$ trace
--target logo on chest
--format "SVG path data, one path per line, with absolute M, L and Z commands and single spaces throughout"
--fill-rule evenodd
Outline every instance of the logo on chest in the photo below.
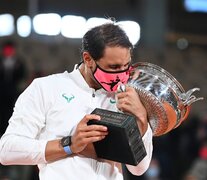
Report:
M 116 100 L 111 98 L 110 101 L 111 104 L 115 104 L 116 102 Z
M 72 94 L 68 95 L 69 94 L 63 93 L 62 96 L 67 102 L 68 103 L 69 103 L 76 97 Z

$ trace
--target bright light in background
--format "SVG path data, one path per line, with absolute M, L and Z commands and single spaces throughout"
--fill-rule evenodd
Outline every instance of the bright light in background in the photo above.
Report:
M 4 14 L 0 15 L 0 36 L 5 36 L 12 35 L 14 31 L 15 27 L 14 29 L 14 17 L 10 14 Z
M 84 17 L 80 16 L 67 15 L 63 17 L 62 18 L 62 23 L 61 32 L 63 36 L 70 38 L 82 38 L 86 30 L 85 31 L 86 27 L 86 19 Z
M 47 14 L 40 14 L 35 16 L 33 20 L 33 23 L 34 31 L 39 34 L 46 35 L 58 35 L 60 33 L 61 25 L 61 19 L 60 15 L 54 13 L 51 13 Z
M 116 23 L 119 25 L 121 26 L 119 27 L 123 27 L 121 28 L 125 31 L 129 38 L 130 42 L 134 45 L 139 41 L 140 37 L 140 28 L 139 24 L 133 21 L 120 21 Z
M 25 16 L 20 16 L 17 20 L 17 32 L 19 36 L 23 37 L 27 37 L 31 34 L 32 24 L 33 22 L 33 29 L 37 34 L 53 36 L 61 34 L 65 37 L 70 38 L 82 38 L 85 33 L 90 29 L 97 26 L 101 25 L 105 23 L 112 23 L 114 22 L 110 19 L 95 17 L 89 18 L 87 21 L 83 16 L 68 15 L 61 17 L 60 15 L 53 13 L 46 14 L 39 14 L 35 16 L 32 21 L 29 16 L 23 15 Z M 139 24 L 133 21 L 120 21 L 116 23 L 120 25 L 129 37 L 129 39 L 133 45 L 139 41 L 140 37 L 140 28 Z M 13 34 L 15 29 L 14 22 L 14 17 L 9 14 L 2 14 L 0 17 L 0 36 L 7 36 Z
M 87 30 L 88 30 L 94 27 L 101 25 L 105 23 L 112 22 L 110 19 L 101 18 L 95 17 L 90 18 L 88 19 L 86 24 Z
M 207 13 L 207 0 L 185 0 L 184 3 L 184 5 L 187 11 L 192 12 L 202 12 Z
M 62 18 L 62 27 L 61 32 L 63 36 L 70 38 L 82 38 L 86 31 L 92 28 L 103 24 L 106 23 L 113 22 L 109 19 L 94 17 L 90 18 L 86 21 L 85 17 L 68 15 Z M 126 33 L 129 37 L 129 39 L 133 45 L 137 43 L 139 41 L 140 37 L 140 28 L 139 24 L 133 21 L 121 21 L 116 24 L 119 24 L 126 32 Z
M 31 31 L 31 18 L 28 16 L 25 15 L 20 17 L 17 19 L 17 33 L 20 35 L 18 36 L 24 37 L 28 37 L 30 35 Z

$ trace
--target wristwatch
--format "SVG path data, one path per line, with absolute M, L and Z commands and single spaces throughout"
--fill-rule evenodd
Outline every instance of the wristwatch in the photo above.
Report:
M 74 152 L 72 152 L 70 147 L 72 142 L 71 141 L 71 137 L 73 136 L 65 136 L 67 137 L 63 137 L 60 142 L 60 143 L 64 150 L 68 155 L 70 155 Z

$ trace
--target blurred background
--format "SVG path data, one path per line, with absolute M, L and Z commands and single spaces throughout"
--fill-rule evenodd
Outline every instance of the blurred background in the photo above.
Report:
M 95 24 L 99 24 L 109 18 L 113 18 L 118 22 L 125 24 L 125 27 L 132 42 L 136 43 L 133 58 L 133 62 L 144 61 L 159 65 L 172 74 L 183 86 L 186 91 L 197 86 L 202 90 L 195 95 L 205 97 L 203 101 L 196 102 L 192 107 L 189 116 L 185 122 L 178 128 L 165 135 L 154 138 L 154 150 L 152 162 L 147 172 L 142 177 L 136 177 L 132 175 L 124 168 L 125 179 L 130 180 L 136 179 L 151 180 L 207 180 L 207 106 L 206 102 L 207 82 L 207 0 L 100 0 L 96 1 L 90 0 L 85 1 L 75 0 L 68 1 L 64 0 L 60 1 L 52 0 L 0 0 L 0 133 L 0 137 L 4 133 L 15 102 L 18 96 L 31 82 L 34 78 L 65 71 L 71 71 L 76 63 L 80 62 L 80 52 L 81 38 L 86 30 Z M 36 166 L 4 166 L 0 165 L 0 180 L 38 180 L 38 170 Z

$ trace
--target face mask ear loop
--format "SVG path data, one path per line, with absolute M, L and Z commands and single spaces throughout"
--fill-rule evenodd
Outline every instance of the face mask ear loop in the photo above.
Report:
M 96 66 L 94 72 L 93 72 L 91 68 L 92 74 L 94 79 L 101 87 L 107 91 L 102 85 L 96 78 L 95 75 L 94 75 L 99 67 L 96 63 L 95 61 Z
M 83 62 L 84 61 L 80 61 L 77 66 L 76 69 L 78 69 Z

